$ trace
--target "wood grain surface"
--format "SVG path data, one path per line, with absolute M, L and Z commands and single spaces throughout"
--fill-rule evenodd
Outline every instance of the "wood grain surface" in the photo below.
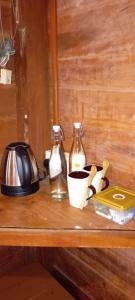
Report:
M 12 70 L 12 81 L 11 85 L 8 85 L 0 84 L 0 159 L 1 161 L 2 154 L 6 145 L 11 142 L 17 139 L 17 123 L 16 102 L 16 90 L 15 77 L 14 56 L 12 56 L 6 66 L 6 68 Z M 0 0 L 1 12 L 2 23 L 4 35 L 5 39 L 7 37 L 13 37 L 13 29 L 12 16 L 11 1 L 7 0 Z M 0 30 L 0 41 L 3 41 L 1 29 Z
M 59 109 L 60 121 L 63 127 L 65 135 L 65 149 L 69 152 L 72 140 L 72 122 L 77 121 L 82 121 L 85 131 L 83 140 L 89 162 L 100 164 L 105 157 L 110 161 L 109 177 L 112 183 L 119 184 L 134 190 L 135 175 L 134 142 L 134 114 L 135 106 L 134 102 L 135 90 L 134 71 L 135 43 L 134 39 L 135 31 L 135 20 L 134 16 L 135 4 L 133 0 L 110 1 L 104 0 L 67 1 L 57 0 L 58 30 L 58 59 L 59 81 Z M 50 262 L 46 255 L 46 261 L 53 269 L 53 259 L 57 256 L 54 263 L 66 276 L 70 276 L 76 287 L 80 286 L 86 297 L 92 300 L 112 299 L 133 299 L 134 291 L 134 267 L 135 261 L 134 250 L 119 249 L 107 249 L 107 247 L 135 247 L 134 221 L 122 227 L 95 215 L 91 205 L 81 212 L 69 207 L 67 200 L 62 203 L 52 203 L 46 195 L 46 191 L 41 190 L 42 198 L 38 193 L 25 199 L 7 199 L 2 195 L 0 217 L 1 222 L 0 237 L 0 244 L 7 245 L 51 246 L 82 247 L 104 247 L 104 249 L 62 249 L 52 252 L 49 248 Z M 26 6 L 23 11 L 28 41 L 27 46 L 24 50 L 24 55 L 17 62 L 18 67 L 22 65 L 20 80 L 20 92 L 17 103 L 19 136 L 24 138 L 24 114 L 28 114 L 30 124 L 28 135 L 38 157 L 42 159 L 45 146 L 48 145 L 48 137 L 45 132 L 49 133 L 48 126 L 48 116 L 44 117 L 44 112 L 48 114 L 49 107 L 43 104 L 48 95 L 48 84 L 51 88 L 51 81 L 45 80 L 47 59 L 42 65 L 47 43 L 41 42 L 41 34 L 47 31 L 42 28 L 43 22 L 39 17 L 39 7 L 36 6 L 39 2 L 24 1 Z M 9 140 L 9 135 L 6 140 L 6 133 L 14 138 L 16 133 L 15 128 L 15 99 L 12 108 L 9 98 L 14 96 L 8 96 L 7 106 L 2 103 L 7 96 L 0 97 L 1 105 L 1 120 L 4 115 L 4 122 L 10 119 L 9 125 L 4 127 L 1 122 L 3 144 Z M 41 68 L 43 73 L 37 84 L 37 73 Z M 6 108 L 11 113 L 6 118 L 2 110 Z M 30 60 L 29 49 L 34 50 Z M 73 229 L 73 226 L 81 226 L 82 229 Z M 40 38 L 40 46 L 36 48 L 37 42 Z M 42 27 L 38 32 L 37 22 Z M 7 8 L 7 1 L 2 1 Z M 28 17 L 31 9 L 31 19 Z M 34 62 L 38 60 L 38 67 Z M 37 104 L 39 98 L 43 100 Z M 36 13 L 32 10 L 36 7 Z M 46 82 L 46 89 L 43 82 Z M 37 57 L 42 51 L 42 55 Z M 42 88 L 37 90 L 37 86 Z M 45 13 L 45 9 L 41 10 Z
M 58 59 L 59 81 L 59 109 L 60 121 L 63 127 L 65 135 L 65 150 L 70 151 L 72 140 L 72 124 L 76 121 L 82 121 L 85 132 L 83 140 L 86 151 L 88 163 L 92 163 L 101 164 L 104 157 L 110 161 L 110 168 L 108 174 L 111 184 L 117 184 L 134 190 L 135 174 L 135 155 L 134 136 L 135 128 L 134 121 L 135 117 L 134 113 L 135 109 L 135 82 L 134 78 L 135 50 L 135 2 L 132 0 L 111 1 L 71 0 L 67 1 L 57 0 L 57 7 L 58 33 Z M 53 272 L 57 271 L 67 286 L 69 285 L 79 299 L 84 300 L 89 299 L 95 300 L 110 299 L 114 300 L 118 299 L 131 300 L 134 294 L 135 278 L 134 270 L 135 260 L 134 250 L 120 249 L 73 249 L 69 248 L 59 249 L 50 249 L 42 249 L 42 262 Z M 106 237 L 103 237 L 103 242 L 106 243 Z M 114 245 L 116 246 L 114 238 Z
M 134 40 L 135 30 L 135 20 L 134 16 L 135 4 L 133 0 L 111 1 L 104 0 L 102 1 L 97 0 L 93 1 L 88 0 L 84 1 L 63 1 L 59 0 L 57 13 L 58 15 L 58 54 L 59 84 L 60 120 L 65 133 L 65 150 L 70 151 L 72 135 L 72 125 L 74 121 L 81 121 L 84 127 L 85 135 L 83 140 L 86 151 L 88 163 L 96 163 L 100 164 L 105 157 L 110 161 L 110 166 L 109 177 L 113 183 L 134 189 L 135 175 L 135 156 L 134 137 L 135 127 L 134 123 L 135 97 L 135 85 L 134 74 L 135 62 L 134 58 L 135 54 L 135 44 Z
M 17 54 L 15 64 L 16 62 L 16 77 L 18 89 L 17 102 L 18 131 L 18 138 L 27 142 L 30 143 L 38 162 L 43 162 L 45 150 L 49 148 L 50 134 L 50 94 L 51 84 L 49 74 L 48 27 L 47 23 L 48 21 L 48 1 L 35 1 L 34 6 L 33 5 L 33 1 L 26 1 L 22 0 L 19 1 L 20 17 L 21 21 L 16 39 Z
M 14 270 L 19 268 L 22 266 L 30 264 L 37 261 L 37 249 L 36 249 L 33 247 L 20 247 L 0 246 L 0 278 L 4 276 L 6 274 L 8 274 Z
M 103 299 L 112 300 L 121 299 L 127 300 L 131 300 L 135 290 L 135 279 L 134 268 L 131 268 L 131 265 L 134 264 L 135 260 L 134 250 L 119 249 L 100 249 L 68 248 L 64 249 L 60 248 L 48 248 L 50 249 L 40 248 L 40 261 L 51 273 L 55 275 L 58 280 L 71 291 L 74 296 L 78 299 L 85 300 L 105 300 Z
M 16 269 L 4 276 L 0 279 L 0 288 L 1 298 L 4 300 L 13 299 L 28 300 L 32 299 L 41 300 L 45 299 L 50 300 L 58 299 L 61 300 L 73 300 L 74 298 L 52 277 L 40 264 L 36 263 L 34 264 L 30 264 L 27 266 Z
M 68 198 L 61 202 L 53 201 L 50 197 L 49 185 L 47 179 L 41 186 L 39 191 L 35 194 L 24 197 L 8 197 L 0 194 L 0 245 L 38 246 L 85 247 L 126 247 L 130 248 L 135 246 L 135 240 L 134 219 L 126 225 L 121 226 L 102 217 L 96 215 L 92 203 L 89 204 L 83 211 L 72 207 L 69 204 Z
M 57 0 L 50 0 L 49 3 L 49 8 L 48 12 L 49 20 L 48 24 L 49 26 L 49 33 L 50 31 L 49 38 L 50 52 L 51 68 L 50 68 L 52 87 L 52 123 L 55 124 L 59 124 L 59 101 L 58 90 L 59 92 L 58 85 L 58 59 L 57 34 Z

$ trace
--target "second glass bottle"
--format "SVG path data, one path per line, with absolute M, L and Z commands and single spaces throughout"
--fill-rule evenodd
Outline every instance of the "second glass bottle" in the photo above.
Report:
M 86 157 L 84 149 L 81 138 L 82 138 L 83 132 L 82 127 L 80 122 L 76 123 L 74 123 L 73 130 L 73 136 L 74 136 L 72 145 L 69 158 L 69 170 L 70 172 L 75 171 L 82 170 L 86 164 Z
M 52 127 L 53 139 L 53 144 L 52 148 L 51 153 L 49 164 L 49 170 L 50 182 L 51 194 L 52 198 L 61 201 L 67 194 L 67 167 L 66 160 L 63 147 L 63 142 L 62 144 L 63 138 L 63 132 L 60 126 L 59 125 L 55 125 Z

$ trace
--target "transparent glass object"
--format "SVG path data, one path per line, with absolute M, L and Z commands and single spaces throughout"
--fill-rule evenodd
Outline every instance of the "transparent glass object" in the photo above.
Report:
M 72 145 L 69 157 L 69 170 L 70 172 L 75 171 L 79 171 L 83 169 L 86 164 L 86 157 L 82 141 L 83 130 L 82 129 L 81 123 L 74 123 L 73 132 L 73 136 L 74 136 Z
M 52 147 L 50 159 L 49 164 L 49 173 L 50 181 L 51 197 L 54 199 L 61 201 L 67 194 L 67 167 L 66 160 L 63 147 L 63 142 L 62 144 L 63 138 L 63 133 L 61 127 L 58 125 L 54 125 L 52 129 L 53 146 Z

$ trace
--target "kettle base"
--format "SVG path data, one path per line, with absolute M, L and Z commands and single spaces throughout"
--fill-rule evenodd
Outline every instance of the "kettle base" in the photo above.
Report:
M 32 194 L 39 190 L 39 181 L 37 181 L 31 184 L 31 185 L 27 187 L 17 186 L 9 186 L 1 184 L 1 193 L 8 196 L 24 196 Z

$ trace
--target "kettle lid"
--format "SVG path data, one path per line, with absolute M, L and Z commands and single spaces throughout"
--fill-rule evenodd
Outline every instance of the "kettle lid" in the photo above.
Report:
M 14 150 L 19 147 L 22 147 L 26 149 L 30 147 L 27 143 L 23 142 L 14 142 L 16 143 L 12 143 L 6 146 L 6 149 L 10 150 Z

